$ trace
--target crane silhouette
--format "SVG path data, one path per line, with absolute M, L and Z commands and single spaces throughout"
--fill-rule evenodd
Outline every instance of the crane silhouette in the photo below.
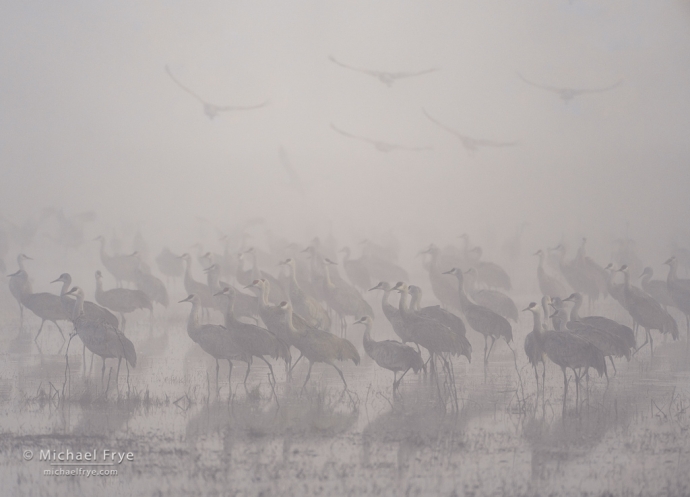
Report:
M 504 142 L 485 139 L 478 139 L 462 134 L 437 120 L 433 117 L 424 109 L 422 110 L 428 119 L 441 128 L 457 137 L 460 141 L 463 147 L 470 153 L 476 152 L 481 147 L 508 147 L 517 145 L 517 142 Z
M 344 136 L 373 144 L 378 151 L 386 153 L 396 150 L 420 151 L 427 150 L 431 150 L 431 147 L 427 146 L 423 147 L 413 147 L 389 143 L 350 133 L 339 128 L 332 123 L 330 124 L 331 128 L 335 131 Z
M 329 60 L 339 66 L 352 70 L 363 73 L 376 78 L 390 88 L 396 80 L 406 78 L 418 76 L 438 71 L 441 68 L 432 68 L 418 71 L 404 72 L 389 72 L 359 68 L 345 64 L 336 60 L 333 56 L 329 56 Z

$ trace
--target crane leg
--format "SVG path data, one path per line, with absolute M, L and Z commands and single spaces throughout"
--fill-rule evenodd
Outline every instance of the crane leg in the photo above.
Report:
M 102 374 L 101 383 L 103 387 L 104 376 L 105 368 L 105 357 L 102 357 Z
M 635 354 L 648 343 L 649 339 L 649 335 L 646 330 L 645 333 L 645 341 L 643 344 L 636 348 L 634 352 L 633 351 L 633 355 Z
M 36 336 L 34 340 L 36 342 L 38 338 L 42 331 L 43 326 L 45 322 L 45 319 L 43 319 Z M 64 336 L 63 337 L 64 339 Z
M 120 388 L 119 387 L 119 373 L 121 365 L 122 357 L 119 357 L 118 360 L 118 365 L 116 373 L 116 389 Z
M 276 382 L 276 381 L 272 366 L 263 356 L 259 356 L 260 359 L 264 361 L 267 365 L 269 369 L 271 377 L 273 378 L 273 383 L 275 386 Z
M 612 356 L 609 356 L 609 359 L 612 366 L 614 370 L 614 375 L 618 374 L 617 373 L 617 372 L 614 361 L 613 360 Z M 608 376 L 607 377 L 608 379 Z
M 245 375 L 243 385 L 244 383 L 245 391 L 247 388 L 247 384 L 246 386 L 247 381 L 250 371 L 251 363 L 251 359 L 249 362 L 248 360 L 246 373 Z
M 310 360 L 309 362 L 309 366 L 305 381 L 302 388 L 302 391 L 304 391 L 306 387 L 306 385 L 310 378 L 310 375 L 313 363 Z
M 85 346 L 83 343 L 83 371 L 84 377 L 86 374 L 85 355 Z
M 546 367 L 545 365 L 545 361 L 542 361 L 543 366 L 542 377 L 542 399 L 544 403 L 545 401 L 545 371 Z
M 347 384 L 345 380 L 344 376 L 342 372 L 335 364 L 331 363 L 330 363 L 336 370 L 339 374 L 344 384 L 346 391 L 347 389 Z
M 291 373 L 294 368 L 303 356 L 302 352 L 300 350 L 300 355 L 293 365 L 292 363 L 292 365 L 289 370 L 289 373 Z
M 489 356 L 495 343 L 496 339 L 492 336 L 491 337 L 491 341 L 492 339 L 491 345 L 487 354 L 486 359 L 487 364 L 488 362 Z
M 89 373 L 89 375 L 90 377 L 93 370 L 93 367 L 94 353 L 92 353 L 91 358 Z
M 411 368 L 409 368 L 405 370 L 405 371 L 401 376 L 401 377 L 397 379 L 397 386 L 399 387 L 400 384 L 403 378 L 407 373 L 410 369 Z
M 59 331 L 63 339 L 63 342 L 65 339 L 64 334 L 61 328 L 57 322 L 58 321 L 51 321 L 55 324 Z
M 232 361 L 228 359 L 229 369 L 228 377 L 230 392 L 231 394 L 231 383 L 230 385 L 232 371 L 233 367 Z
M 651 354 L 652 358 L 654 354 L 653 347 L 653 338 L 651 334 L 651 331 L 647 329 L 645 329 L 647 335 L 649 340 L 650 346 Z
M 564 379 L 564 389 L 563 402 L 562 415 L 563 419 L 565 418 L 566 408 L 566 403 L 568 387 L 568 381 L 567 379 L 566 368 L 562 366 L 562 370 Z
M 219 362 L 217 358 L 216 359 L 216 390 L 218 393 L 219 389 Z
M 534 371 L 537 388 L 537 396 L 539 392 L 539 382 L 538 378 L 537 365 L 535 364 L 533 368 L 534 368 Z
M 20 313 L 20 332 L 23 325 L 23 306 L 20 301 L 19 303 Z
M 484 351 L 484 364 L 486 365 L 488 362 L 488 358 L 487 354 L 488 346 L 487 337 L 485 334 L 484 337 L 485 344 Z
M 398 385 L 397 378 L 397 371 L 394 371 L 394 376 L 393 389 L 394 394 L 396 390 Z

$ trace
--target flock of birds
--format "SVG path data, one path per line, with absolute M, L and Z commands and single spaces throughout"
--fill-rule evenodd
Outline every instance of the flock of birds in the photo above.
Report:
M 229 363 L 229 381 L 235 361 L 246 363 L 245 388 L 254 358 L 268 365 L 271 385 L 276 383 L 272 361 L 284 361 L 288 382 L 296 365 L 304 358 L 309 364 L 302 388 L 308 384 L 315 363 L 324 363 L 336 369 L 347 391 L 347 380 L 336 362 L 349 361 L 359 365 L 361 352 L 347 337 L 348 321 L 364 328 L 362 350 L 381 367 L 392 372 L 394 394 L 408 371 L 437 373 L 438 364 L 450 378 L 454 377 L 452 361 L 472 360 L 472 346 L 466 335 L 468 327 L 484 338 L 483 362 L 486 369 L 496 341 L 513 342 L 513 324 L 518 322 L 518 307 L 508 294 L 512 289 L 511 277 L 500 265 L 482 259 L 482 248 L 472 246 L 467 235 L 463 235 L 464 247 L 432 245 L 419 253 L 433 294 L 440 305 L 422 307 L 422 287 L 410 284 L 408 272 L 396 262 L 395 250 L 366 241 L 359 259 L 353 259 L 350 247 L 342 248 L 340 264 L 333 240 L 326 245 L 317 238 L 308 246 L 274 240 L 270 254 L 253 247 L 231 250 L 230 238 L 225 236 L 225 253 L 199 252 L 198 261 L 205 268 L 206 282 L 196 280 L 192 274 L 193 258 L 188 252 L 177 256 L 165 247 L 155 260 L 158 270 L 168 281 L 168 286 L 155 276 L 138 251 L 128 255 L 109 255 L 104 237 L 98 237 L 102 267 L 117 281 L 117 288 L 104 289 L 101 270 L 96 270 L 95 302 L 86 301 L 84 292 L 66 272 L 52 282 L 62 284 L 60 294 L 34 292 L 24 263 L 33 259 L 22 253 L 17 256 L 18 271 L 9 276 L 9 289 L 18 303 L 22 322 L 25 307 L 42 320 L 34 340 L 38 340 L 46 321 L 53 322 L 64 339 L 60 321 L 72 321 L 75 335 L 82 341 L 85 367 L 85 349 L 102 358 L 101 382 L 105 373 L 105 359 L 118 359 L 117 378 L 123 358 L 128 368 L 137 366 L 136 346 L 125 334 L 126 314 L 146 308 L 152 315 L 155 303 L 168 308 L 170 280 L 181 278 L 188 296 L 179 303 L 192 304 L 187 324 L 188 337 L 216 361 L 216 388 L 221 360 Z M 574 258 L 567 259 L 564 245 L 537 251 L 536 277 L 542 297 L 541 303 L 531 302 L 522 310 L 533 314 L 533 329 L 524 339 L 524 351 L 533 369 L 539 393 L 538 365 L 542 363 L 542 390 L 548 361 L 558 365 L 564 374 L 564 410 L 569 382 L 567 370 L 573 371 L 579 396 L 579 382 L 592 368 L 608 380 L 607 357 L 615 372 L 615 359 L 629 358 L 648 343 L 654 354 L 652 330 L 679 339 L 678 325 L 668 308 L 677 308 L 685 317 L 690 340 L 690 280 L 678 277 L 679 261 L 674 255 L 664 262 L 670 267 L 666 280 L 653 280 L 652 268 L 643 269 L 639 288 L 631 283 L 630 265 L 637 265 L 640 259 L 630 259 L 630 264 L 601 266 L 586 254 L 584 238 Z M 375 340 L 372 335 L 375 320 L 382 318 L 364 298 L 370 292 L 381 292 L 381 311 L 399 340 Z M 597 302 L 612 297 L 631 315 L 632 327 L 592 313 Z M 224 316 L 224 324 L 211 324 L 211 313 L 218 311 Z M 639 326 L 645 330 L 645 342 L 637 347 L 636 332 Z M 580 316 L 586 298 L 590 315 Z M 398 295 L 397 305 L 390 302 L 391 294 Z M 268 268 L 281 268 L 273 274 Z M 293 362 L 293 351 L 300 353 Z M 249 258 L 252 267 L 244 268 Z
M 376 78 L 380 82 L 391 88 L 396 81 L 403 79 L 422 76 L 439 71 L 440 67 L 414 71 L 404 71 L 392 72 L 368 69 L 353 66 L 342 62 L 330 55 L 329 61 L 342 68 Z M 456 137 L 468 153 L 473 153 L 482 147 L 508 147 L 517 145 L 516 141 L 501 141 L 477 138 L 464 134 L 441 122 L 429 114 L 426 109 L 422 109 L 424 114 L 434 125 Z M 252 110 L 264 107 L 268 104 L 268 100 L 259 104 L 246 106 L 232 105 L 218 105 L 210 103 L 202 98 L 177 79 L 166 64 L 165 71 L 175 84 L 202 104 L 204 112 L 209 119 L 214 119 L 222 112 Z M 565 102 L 569 101 L 580 95 L 610 91 L 621 84 L 622 80 L 608 86 L 599 88 L 575 88 L 557 87 L 538 83 L 528 80 L 522 74 L 516 73 L 520 80 L 529 85 L 556 94 Z M 339 134 L 348 138 L 369 143 L 377 150 L 381 152 L 389 152 L 397 150 L 414 151 L 432 150 L 430 146 L 411 146 L 392 143 L 357 134 L 343 129 L 331 123 L 331 129 Z

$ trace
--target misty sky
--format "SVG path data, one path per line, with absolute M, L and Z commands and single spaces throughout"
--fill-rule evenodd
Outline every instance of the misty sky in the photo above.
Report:
M 102 220 L 123 220 L 149 231 L 168 232 L 201 216 L 222 227 L 255 215 L 266 217 L 274 230 L 298 239 L 333 222 L 343 236 L 368 235 L 385 226 L 395 233 L 430 239 L 456 239 L 461 232 L 505 238 L 523 221 L 531 221 L 542 241 L 558 241 L 564 233 L 609 239 L 623 234 L 627 220 L 633 237 L 668 243 L 670 231 L 685 229 L 690 208 L 690 97 L 690 2 L 677 0 L 380 2 L 263 1 L 4 2 L 0 10 L 0 158 L 3 170 L 0 211 L 18 221 L 48 205 L 64 207 L 69 212 L 95 208 Z M 163 69 L 167 63 L 177 78 L 208 101 L 221 105 L 253 105 L 271 99 L 266 108 L 206 118 L 199 102 L 176 86 Z M 458 140 L 429 121 L 422 109 L 460 132 L 478 138 L 519 142 L 516 147 L 486 148 L 469 155 Z M 399 80 L 390 89 L 373 77 L 330 63 L 328 55 L 353 66 L 388 71 L 414 71 L 440 67 L 435 73 Z M 614 90 L 580 96 L 565 104 L 557 95 L 522 82 L 517 73 L 539 84 L 575 88 L 602 88 L 623 80 Z M 407 146 L 431 146 L 433 150 L 379 152 L 370 144 L 336 134 L 329 123 L 355 134 Z M 281 145 L 302 182 L 304 196 L 293 184 L 279 157 Z

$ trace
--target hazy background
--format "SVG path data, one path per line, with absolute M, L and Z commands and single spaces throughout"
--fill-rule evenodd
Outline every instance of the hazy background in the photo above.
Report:
M 421 242 L 453 240 L 466 231 L 477 241 L 500 243 L 527 220 L 535 243 L 556 243 L 564 236 L 589 236 L 592 250 L 609 251 L 611 239 L 628 232 L 651 249 L 666 250 L 673 234 L 687 240 L 687 215 L 690 211 L 690 98 L 690 3 L 676 0 L 404 2 L 251 1 L 4 2 L 0 10 L 0 209 L 7 218 L 19 221 L 47 206 L 64 207 L 66 213 L 95 209 L 102 227 L 129 224 L 161 242 L 194 241 L 199 216 L 222 228 L 253 216 L 264 216 L 272 230 L 294 240 L 328 230 L 329 221 L 340 238 L 370 236 L 386 231 Z M 270 99 L 266 108 L 206 118 L 199 102 L 176 86 L 163 69 L 167 63 L 177 78 L 208 101 L 220 105 L 251 105 Z M 479 138 L 520 142 L 515 148 L 484 148 L 470 155 L 456 138 L 432 124 L 422 113 L 422 109 L 462 133 Z M 413 71 L 436 67 L 441 71 L 398 81 L 390 89 L 374 78 L 336 65 L 328 60 L 329 54 L 352 66 L 389 71 Z M 624 80 L 614 91 L 582 95 L 565 104 L 557 95 L 526 84 L 516 75 L 518 71 L 530 80 L 559 87 L 600 88 Z M 330 128 L 331 121 L 349 132 L 407 146 L 431 146 L 434 150 L 378 152 L 372 145 L 339 135 Z M 278 156 L 282 145 L 301 180 L 305 195 L 294 187 Z

